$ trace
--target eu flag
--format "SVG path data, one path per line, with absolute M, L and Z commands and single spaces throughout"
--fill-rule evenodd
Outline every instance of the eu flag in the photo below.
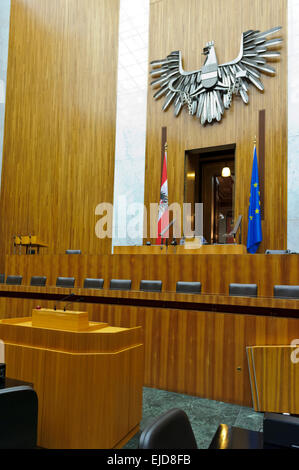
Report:
M 260 244 L 262 240 L 261 216 L 260 205 L 260 194 L 258 172 L 258 165 L 257 158 L 256 147 L 254 147 L 254 151 L 252 172 L 251 187 L 249 205 L 248 223 L 247 246 L 247 251 L 252 254 L 256 253 Z

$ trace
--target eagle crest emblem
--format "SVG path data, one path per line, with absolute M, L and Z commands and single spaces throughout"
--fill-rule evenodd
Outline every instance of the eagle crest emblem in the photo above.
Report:
M 246 105 L 249 101 L 248 91 L 251 84 L 261 91 L 265 90 L 261 78 L 261 74 L 275 75 L 275 69 L 266 62 L 279 58 L 280 52 L 274 49 L 282 43 L 282 38 L 268 39 L 269 36 L 280 31 L 282 27 L 276 27 L 264 32 L 250 30 L 242 33 L 240 51 L 238 57 L 233 61 L 218 65 L 214 42 L 208 42 L 203 50 L 206 59 L 201 69 L 195 71 L 187 72 L 183 69 L 181 51 L 173 51 L 164 59 L 151 62 L 152 70 L 150 74 L 154 79 L 150 84 L 155 88 L 159 87 L 158 91 L 154 94 L 154 98 L 166 97 L 162 110 L 166 111 L 170 105 L 174 104 L 174 115 L 178 116 L 182 108 L 186 105 L 190 114 L 200 119 L 202 125 L 221 120 L 225 110 L 230 108 L 233 95 L 240 96 Z

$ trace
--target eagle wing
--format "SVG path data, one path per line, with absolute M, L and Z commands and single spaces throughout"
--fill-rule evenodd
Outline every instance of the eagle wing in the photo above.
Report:
M 276 71 L 273 67 L 267 64 L 267 61 L 275 59 L 280 56 L 280 52 L 267 49 L 281 44 L 283 39 L 279 38 L 270 40 L 266 39 L 271 35 L 281 30 L 280 26 L 263 32 L 251 30 L 242 33 L 241 38 L 241 45 L 240 52 L 237 58 L 230 62 L 219 65 L 218 70 L 219 80 L 225 85 L 231 87 L 234 93 L 239 93 L 246 104 L 249 100 L 248 93 L 249 85 L 252 84 L 261 91 L 265 90 L 261 79 L 261 72 L 275 76 Z
M 155 88 L 159 88 L 154 95 L 154 99 L 158 99 L 163 96 L 165 96 L 165 101 L 161 110 L 166 111 L 173 102 L 174 106 L 174 113 L 177 117 L 186 101 L 189 107 L 190 114 L 195 114 L 197 110 L 198 99 L 191 99 L 190 95 L 197 91 L 199 93 L 202 87 L 203 92 L 204 90 L 201 84 L 201 69 L 199 70 L 188 72 L 184 71 L 182 64 L 181 51 L 172 51 L 165 59 L 157 60 L 150 62 L 153 70 L 149 73 L 154 79 L 150 84 Z M 185 100 L 189 97 L 189 102 Z

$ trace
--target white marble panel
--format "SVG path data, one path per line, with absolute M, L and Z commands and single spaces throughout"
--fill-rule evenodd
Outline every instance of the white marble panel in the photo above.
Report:
M 1 183 L 2 157 L 3 147 L 4 122 L 5 114 L 5 106 L 6 84 L 7 70 L 8 48 L 9 33 L 10 11 L 10 0 L 0 0 L 0 185 Z
M 113 234 L 112 246 L 119 245 L 129 245 L 142 244 L 142 224 L 139 219 L 143 219 L 143 214 L 136 215 L 134 206 L 130 208 L 131 204 L 144 204 L 144 196 L 145 153 L 148 69 L 149 0 L 120 0 L 119 54 L 118 74 L 117 109 L 115 156 L 114 191 Z M 136 220 L 136 230 L 132 230 L 132 226 Z M 127 210 L 123 209 L 125 201 Z

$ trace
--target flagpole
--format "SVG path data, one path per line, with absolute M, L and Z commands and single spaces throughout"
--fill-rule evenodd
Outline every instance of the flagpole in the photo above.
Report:
M 167 139 L 164 146 L 164 158 L 165 160 L 165 155 L 167 155 L 168 150 L 168 146 Z M 168 239 L 167 237 L 165 242 L 166 248 L 168 245 Z M 163 235 L 162 237 L 162 245 L 163 243 Z
M 165 156 L 167 155 L 168 146 L 167 139 L 165 142 L 164 148 L 164 152 L 163 165 L 164 165 Z M 161 245 L 165 244 L 164 243 L 163 238 L 164 232 L 163 235 L 161 233 Z M 165 242 L 166 248 L 168 244 L 168 240 L 167 237 Z

